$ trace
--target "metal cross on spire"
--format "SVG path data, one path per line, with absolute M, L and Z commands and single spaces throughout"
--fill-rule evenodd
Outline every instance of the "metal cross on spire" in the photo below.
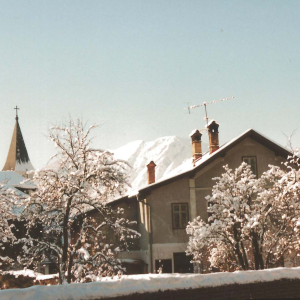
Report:
M 21 109 L 16 106 L 14 109 L 16 110 L 16 119 L 18 119 L 18 110 Z
M 189 112 L 189 115 L 192 108 L 193 109 L 199 107 L 204 106 L 205 110 L 205 119 L 208 126 L 208 119 L 209 119 L 207 114 L 207 110 L 206 106 L 209 104 L 213 104 L 224 101 L 231 99 L 233 99 L 236 97 L 230 97 L 232 98 L 227 98 L 216 100 L 214 100 L 210 102 L 203 102 L 202 104 L 189 106 L 189 103 L 187 108 Z

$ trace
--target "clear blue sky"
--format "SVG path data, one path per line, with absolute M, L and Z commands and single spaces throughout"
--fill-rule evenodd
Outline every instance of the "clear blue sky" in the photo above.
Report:
M 106 1 L 46 0 L 26 1 L 0 0 L 0 126 L 0 168 L 4 165 L 14 124 L 14 105 L 19 105 L 20 124 L 31 160 L 35 168 L 42 167 L 53 152 L 53 147 L 46 137 L 49 125 L 60 123 L 70 115 L 74 118 L 80 117 L 89 124 L 94 123 L 102 124 L 95 133 L 94 146 L 113 149 L 137 139 L 152 140 L 162 136 L 175 135 L 186 138 L 193 129 L 204 127 L 204 109 L 195 109 L 190 116 L 184 108 L 187 102 L 195 104 L 235 95 L 236 99 L 208 107 L 209 117 L 216 119 L 220 124 L 220 143 L 228 141 L 249 128 L 253 128 L 282 145 L 286 144 L 284 133 L 288 135 L 299 128 L 300 94 L 300 1 L 175 1 L 110 0 Z M 300 146 L 300 128 L 294 137 L 294 146 Z M 202 138 L 207 143 L 207 135 Z

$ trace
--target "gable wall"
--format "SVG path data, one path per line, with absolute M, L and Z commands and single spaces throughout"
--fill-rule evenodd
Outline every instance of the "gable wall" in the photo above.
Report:
M 155 270 L 155 261 L 167 259 L 172 261 L 172 270 L 175 271 L 175 258 L 174 253 L 185 252 L 187 246 L 188 238 L 185 229 L 173 229 L 172 216 L 172 203 L 187 203 L 189 211 L 189 220 L 192 221 L 195 217 L 200 216 L 204 219 L 207 219 L 207 203 L 205 196 L 211 194 L 211 190 L 214 183 L 212 177 L 219 177 L 224 171 L 223 166 L 227 164 L 234 169 L 241 164 L 243 156 L 256 156 L 257 160 L 257 168 L 259 176 L 268 169 L 268 164 L 280 165 L 284 158 L 275 155 L 274 152 L 265 147 L 251 138 L 247 138 L 226 152 L 225 156 L 216 159 L 197 173 L 194 178 L 190 178 L 191 174 L 187 174 L 186 177 L 181 178 L 150 190 L 148 195 L 143 195 L 143 202 L 147 203 L 145 207 L 150 208 L 145 219 L 146 213 L 144 213 L 144 226 L 141 221 L 141 211 L 142 205 L 139 206 L 140 210 L 140 226 L 143 225 L 142 237 L 140 241 L 141 248 L 149 251 L 149 265 L 152 260 L 152 270 Z M 151 219 L 151 226 L 147 229 L 146 219 Z
M 197 215 L 199 215 L 206 220 L 207 216 L 207 204 L 205 198 L 206 196 L 211 194 L 211 190 L 215 182 L 212 178 L 220 176 L 224 171 L 223 166 L 228 164 L 231 169 L 237 168 L 242 162 L 242 156 L 256 156 L 257 162 L 257 166 L 258 176 L 260 177 L 262 173 L 268 170 L 268 165 L 276 165 L 280 166 L 282 162 L 286 160 L 280 156 L 275 156 L 274 152 L 252 139 L 251 138 L 247 138 L 233 148 L 229 150 L 223 158 L 219 158 L 211 164 L 200 171 L 195 175 L 196 197 L 197 201 L 196 205 L 197 209 Z
M 224 157 L 220 157 L 201 170 L 195 175 L 194 182 L 194 187 L 192 187 L 192 180 L 187 176 L 178 180 L 152 190 L 147 197 L 147 202 L 151 208 L 151 224 L 153 235 L 153 244 L 158 243 L 185 243 L 189 240 L 184 229 L 173 229 L 172 220 L 172 203 L 188 203 L 190 222 L 197 216 L 201 216 L 203 219 L 207 219 L 207 202 L 205 197 L 210 194 L 214 182 L 212 178 L 220 176 L 224 171 L 223 166 L 228 164 L 230 168 L 234 169 L 241 164 L 243 156 L 256 156 L 257 160 L 257 166 L 258 176 L 261 176 L 263 172 L 268 170 L 268 164 L 280 165 L 284 158 L 275 155 L 274 152 L 265 147 L 251 138 L 246 138 L 226 153 Z M 195 196 L 195 202 L 193 199 L 193 192 Z
M 180 243 L 187 242 L 187 237 L 184 229 L 173 229 L 172 220 L 172 203 L 189 203 L 189 182 L 188 178 L 183 178 L 176 181 L 153 190 L 147 198 L 149 205 L 150 203 L 151 209 L 152 230 L 153 234 L 153 243 Z

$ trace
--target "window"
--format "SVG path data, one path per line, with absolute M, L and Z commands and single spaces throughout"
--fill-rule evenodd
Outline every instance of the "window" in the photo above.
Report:
M 193 265 L 191 262 L 192 258 L 191 256 L 187 256 L 185 252 L 180 252 L 182 253 L 173 253 L 174 261 L 174 273 L 192 273 L 194 272 Z
M 210 201 L 209 203 L 208 201 L 208 210 L 207 208 L 208 217 L 207 221 L 210 225 L 212 222 L 213 221 L 208 221 L 208 220 L 213 214 L 210 210 L 210 209 L 214 204 L 214 203 Z
M 155 260 L 155 270 L 158 274 L 159 272 L 166 273 L 172 273 L 172 259 L 163 259 L 159 260 Z
M 243 162 L 247 163 L 251 168 L 252 173 L 257 176 L 258 175 L 257 172 L 257 166 L 256 157 L 252 157 L 248 156 L 250 157 L 244 157 L 242 158 Z
M 186 203 L 182 203 L 184 204 L 172 204 L 172 208 L 173 224 L 173 229 L 182 229 L 186 228 L 188 221 L 188 204 Z

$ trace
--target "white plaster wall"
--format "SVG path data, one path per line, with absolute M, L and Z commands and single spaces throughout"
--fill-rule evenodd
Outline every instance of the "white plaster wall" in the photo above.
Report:
M 172 272 L 174 272 L 174 264 L 173 253 L 181 252 L 185 252 L 187 248 L 187 243 L 168 243 L 166 244 L 153 244 L 153 263 L 152 261 L 153 266 L 153 270 L 155 270 L 155 260 L 166 259 L 171 259 L 172 261 Z

